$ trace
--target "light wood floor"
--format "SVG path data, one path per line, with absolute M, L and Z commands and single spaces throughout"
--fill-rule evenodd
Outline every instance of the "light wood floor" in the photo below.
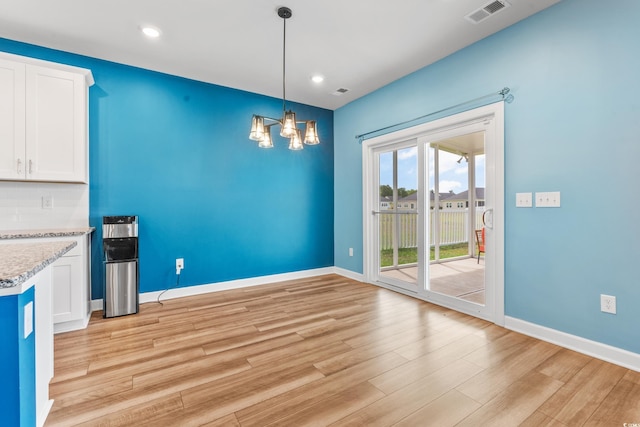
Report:
M 55 376 L 49 391 L 55 402 L 46 426 L 194 426 L 198 425 L 217 426 L 451 426 L 621 426 L 625 423 L 640 423 L 640 373 L 592 358 L 500 328 L 485 321 L 335 275 L 165 301 L 164 306 L 152 303 L 142 305 L 140 314 L 107 320 L 95 312 L 87 330 L 55 335 Z

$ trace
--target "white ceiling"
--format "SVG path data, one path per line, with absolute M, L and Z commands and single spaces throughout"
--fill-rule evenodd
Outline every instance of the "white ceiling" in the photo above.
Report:
M 558 2 L 560 0 L 508 0 L 511 5 L 477 25 L 463 18 L 492 0 L 140 0 L 0 0 L 0 37 L 30 43 L 280 98 L 282 94 L 282 21 L 275 12 L 280 5 L 292 8 L 293 17 L 287 20 L 287 99 L 330 109 L 336 109 L 352 101 Z M 151 40 L 141 35 L 140 26 L 149 24 L 162 31 L 160 39 Z M 326 80 L 319 85 L 311 83 L 310 76 L 316 73 L 324 75 Z M 339 96 L 331 94 L 338 88 L 350 89 L 347 93 Z

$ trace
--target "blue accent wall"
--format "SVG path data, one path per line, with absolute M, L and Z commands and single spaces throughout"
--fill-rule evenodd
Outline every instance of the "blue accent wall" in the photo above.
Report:
M 333 266 L 333 111 L 292 103 L 299 119 L 317 119 L 321 144 L 295 152 L 287 149 L 288 141 L 273 133 L 275 149 L 259 149 L 256 143 L 248 139 L 252 114 L 280 117 L 282 100 L 91 58 L 0 39 L 1 51 L 92 69 L 96 83 L 90 90 L 90 224 L 98 228 L 93 237 L 92 299 L 102 298 L 103 276 L 101 223 L 103 215 L 139 215 L 140 291 L 146 293 L 176 286 L 175 258 L 185 258 L 185 266 L 180 279 L 180 287 Z
M 362 273 L 362 152 L 353 136 L 422 115 L 510 86 L 516 99 L 505 107 L 505 315 L 638 353 L 640 353 L 640 279 L 636 267 L 640 234 L 638 184 L 640 180 L 640 57 L 638 53 L 640 1 L 620 0 L 606 9 L 596 0 L 565 0 L 550 8 L 335 111 L 335 266 Z M 562 191 L 561 209 L 515 209 L 515 192 Z M 616 295 L 618 315 L 600 313 L 599 294 Z M 355 248 L 354 257 L 348 257 L 348 247 Z
M 0 360 L 2 370 L 0 374 L 0 424 L 8 426 L 36 426 L 35 378 L 35 333 L 31 333 L 25 340 L 24 335 L 24 306 L 34 301 L 34 286 L 20 294 L 0 297 Z M 36 319 L 32 318 L 32 323 Z

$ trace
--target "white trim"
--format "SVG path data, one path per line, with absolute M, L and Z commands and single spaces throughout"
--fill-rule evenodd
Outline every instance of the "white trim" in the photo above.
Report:
M 511 317 L 505 316 L 505 328 L 548 342 L 615 364 L 635 371 L 640 372 L 640 354 L 635 353 L 615 347 L 549 328 Z
M 171 288 L 162 295 L 161 301 L 164 300 L 204 294 L 221 291 L 237 289 L 260 285 L 300 279 L 336 273 L 334 266 L 322 268 L 264 276 L 214 283 L 177 288 Z M 156 302 L 158 297 L 163 291 L 155 291 L 140 293 L 139 300 L 140 303 Z M 92 311 L 103 310 L 103 299 L 96 299 L 91 302 Z
M 103 299 L 97 299 L 95 300 L 91 300 L 91 306 L 90 304 L 91 312 L 103 310 Z
M 0 52 L 0 59 L 23 63 L 25 64 L 44 67 L 51 68 L 67 72 L 70 72 L 83 75 L 88 88 L 96 83 L 95 82 L 91 70 L 74 66 L 42 60 L 24 56 L 12 54 L 4 52 Z
M 47 418 L 51 411 L 54 401 L 53 399 L 48 399 L 44 404 L 44 405 L 40 410 L 36 417 L 36 422 L 39 427 L 43 427 L 45 424 Z
M 364 282 L 364 275 L 360 273 L 358 273 L 345 269 L 338 267 L 333 267 L 333 274 L 337 274 L 350 279 L 361 282 Z
M 87 315 L 85 318 L 78 320 L 56 323 L 53 324 L 55 334 L 72 331 L 84 329 L 87 327 L 91 316 Z M 102 310 L 102 300 L 98 300 L 100 301 L 100 307 L 96 310 Z M 92 300 L 92 304 L 91 308 L 94 312 L 93 302 Z

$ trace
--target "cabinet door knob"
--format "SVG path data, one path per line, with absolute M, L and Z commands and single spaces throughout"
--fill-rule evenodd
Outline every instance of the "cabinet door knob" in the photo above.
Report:
M 20 158 L 18 158 L 17 161 L 17 174 L 20 175 L 22 174 L 22 162 Z
M 29 174 L 30 174 L 34 173 L 32 171 L 32 164 L 33 164 L 32 160 L 29 160 Z

